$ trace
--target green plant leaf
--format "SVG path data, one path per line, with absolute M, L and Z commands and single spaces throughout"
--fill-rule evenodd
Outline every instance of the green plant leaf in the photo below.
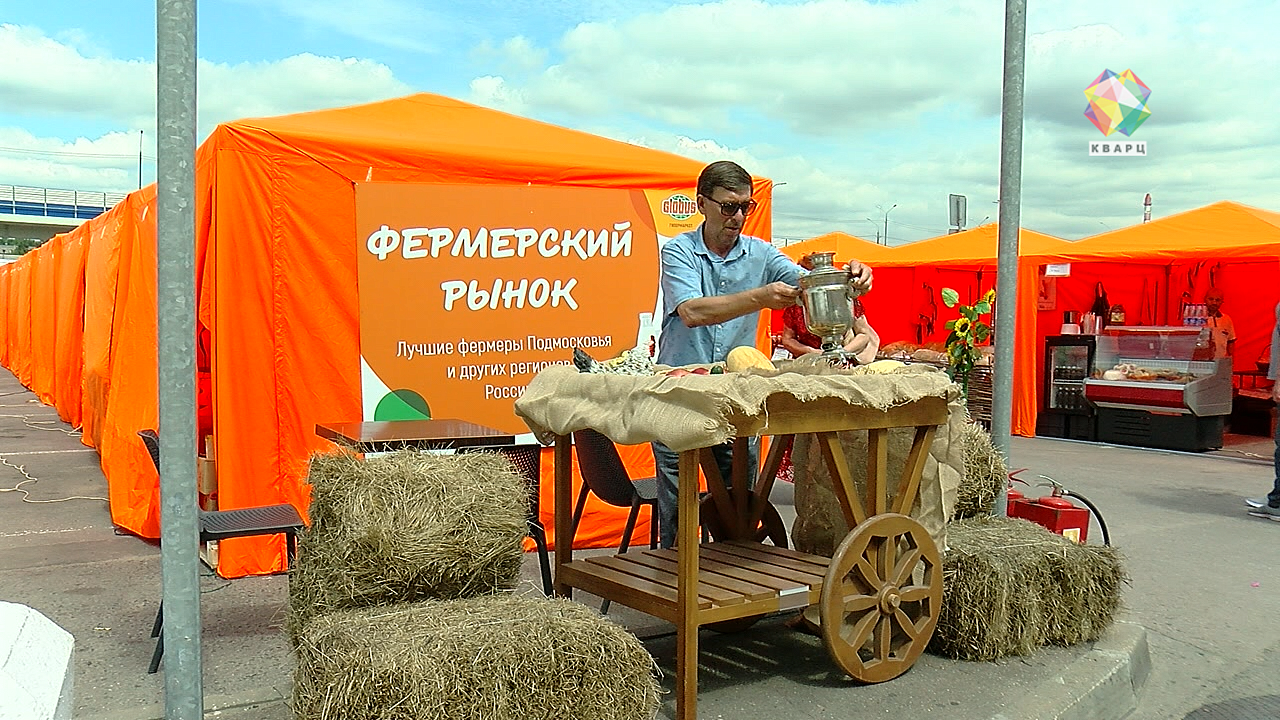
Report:
M 942 299 L 945 306 L 949 308 L 955 306 L 959 301 L 959 295 L 957 291 L 951 288 L 944 287 L 941 292 Z
M 978 303 L 975 307 L 976 312 L 980 314 L 986 314 L 991 312 L 991 308 L 989 303 L 984 301 Z
M 944 329 L 953 330 L 955 326 L 956 321 L 954 320 L 949 320 L 944 323 Z
M 972 321 L 976 321 L 978 318 L 978 314 L 973 307 L 966 306 L 960 306 L 961 314 L 965 317 Z
M 991 331 L 990 327 L 985 324 L 980 324 L 975 327 L 974 335 L 977 342 L 985 342 L 990 337 Z

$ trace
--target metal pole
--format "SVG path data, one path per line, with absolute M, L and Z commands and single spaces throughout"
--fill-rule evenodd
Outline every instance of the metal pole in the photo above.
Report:
M 1023 121 L 1026 9 L 1026 0 L 1006 0 L 1005 34 L 1001 128 L 1001 158 L 999 179 L 997 293 L 1000 311 L 995 319 L 996 335 L 992 424 L 993 443 L 1007 461 L 1010 445 L 1016 317 L 1019 312 L 1031 312 L 1029 308 L 1019 308 L 1017 302 Z M 1007 496 L 1002 493 L 996 497 L 996 515 L 1007 515 Z
M 194 213 L 196 114 L 196 0 L 157 0 L 157 266 L 158 390 L 161 456 L 161 564 L 164 606 L 165 700 L 166 720 L 201 720 L 203 716 L 196 468 Z

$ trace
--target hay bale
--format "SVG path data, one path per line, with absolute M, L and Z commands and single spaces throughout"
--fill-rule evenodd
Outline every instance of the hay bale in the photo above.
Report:
M 1003 458 L 994 446 L 990 434 L 978 423 L 966 423 L 961 439 L 964 461 L 964 472 L 957 490 L 954 518 L 960 519 L 990 515 L 997 495 L 1003 492 L 1008 481 L 1007 476 L 1008 470 Z
M 542 720 L 649 720 L 658 708 L 658 687 L 652 658 L 633 635 L 582 605 L 569 600 L 502 594 L 455 601 L 430 601 L 394 607 L 345 611 L 314 619 L 300 637 L 293 703 L 298 720 L 335 720 L 339 718 L 379 718 L 385 720 Z
M 943 558 L 943 599 L 937 627 L 928 648 L 934 654 L 965 660 L 988 660 L 1013 655 L 1025 655 L 1046 644 L 1066 646 L 1098 639 L 1111 624 L 1120 603 L 1120 583 L 1128 580 L 1118 552 L 1110 546 L 1080 545 L 1023 519 L 987 517 L 955 521 L 948 526 L 949 547 Z
M 300 535 L 298 554 L 291 573 L 288 632 L 292 640 L 311 617 L 341 609 L 380 606 L 426 599 L 466 598 L 516 587 L 523 556 L 523 539 L 526 532 L 527 493 L 523 481 L 504 457 L 487 453 L 441 455 L 405 451 L 364 460 L 346 453 L 314 456 L 308 478 L 312 486 L 311 525 Z

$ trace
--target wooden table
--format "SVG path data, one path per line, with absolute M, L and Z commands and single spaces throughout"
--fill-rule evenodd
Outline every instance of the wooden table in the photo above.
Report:
M 315 431 L 318 436 L 362 452 L 391 452 L 405 448 L 422 449 L 448 449 L 465 447 L 515 444 L 514 434 L 455 418 L 418 420 L 318 423 Z
M 931 539 L 910 514 L 935 428 L 947 420 L 947 404 L 942 397 L 927 397 L 883 411 L 826 397 L 803 403 L 788 395 L 773 395 L 759 415 L 732 417 L 738 449 L 752 436 L 775 435 L 754 491 L 748 489 L 746 463 L 734 463 L 732 490 L 727 490 L 708 447 L 680 452 L 678 506 L 680 522 L 675 550 L 642 551 L 573 561 L 571 543 L 556 542 L 556 594 L 567 597 L 575 587 L 672 622 L 677 627 L 676 720 L 696 720 L 698 628 L 709 623 L 744 622 L 777 611 L 820 605 L 826 648 L 848 674 L 868 682 L 886 681 L 908 670 L 932 635 L 941 601 L 941 564 Z M 815 433 L 851 531 L 831 559 L 760 543 L 768 495 L 784 452 L 797 433 Z M 571 436 L 559 435 L 555 445 L 555 537 L 571 537 L 573 495 L 570 480 Z M 866 500 L 858 497 L 838 431 L 869 431 Z M 901 427 L 915 428 L 915 438 L 894 498 L 887 497 L 888 430 Z M 698 489 L 698 467 L 702 467 L 711 493 L 702 511 L 719 515 L 721 532 L 714 543 L 699 543 Z M 858 656 L 869 645 L 876 657 L 869 660 Z

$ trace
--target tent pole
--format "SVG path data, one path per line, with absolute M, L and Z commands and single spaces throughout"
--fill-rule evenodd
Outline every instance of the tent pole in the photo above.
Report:
M 163 635 L 165 654 L 165 717 L 169 720 L 202 720 L 203 714 L 196 468 L 195 307 L 194 249 L 195 227 L 194 197 L 196 120 L 196 0 L 157 0 L 157 140 L 158 144 L 156 224 L 158 401 L 161 457 L 161 571 L 164 616 Z
M 1009 456 L 1011 423 L 1016 317 L 1018 312 L 1034 312 L 1034 308 L 1019 308 L 1017 302 L 1021 183 L 1025 57 L 1026 0 L 1006 0 L 1005 22 L 1000 171 L 999 181 L 997 295 L 1004 311 L 996 314 L 996 337 L 993 380 L 992 436 L 995 447 L 1007 461 Z M 995 515 L 1007 515 L 1007 496 L 1001 492 L 996 499 Z

